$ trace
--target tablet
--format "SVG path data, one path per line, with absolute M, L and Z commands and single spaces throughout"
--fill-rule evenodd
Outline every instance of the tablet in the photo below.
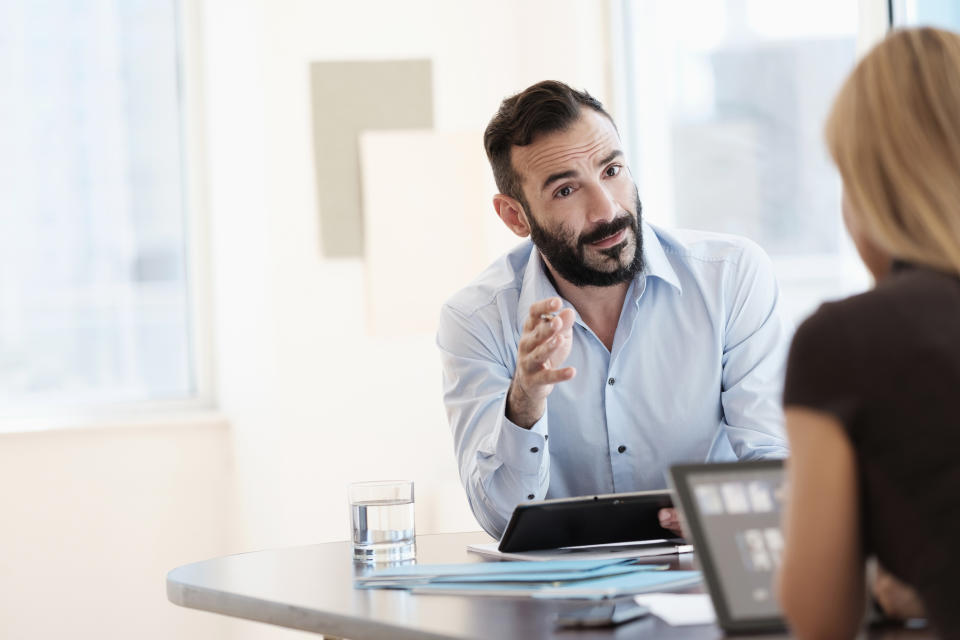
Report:
M 785 502 L 785 474 L 782 460 L 675 465 L 670 470 L 685 532 L 692 540 L 720 626 L 727 633 L 778 632 L 786 628 L 783 613 L 775 596 L 775 583 L 784 544 L 780 524 Z
M 515 509 L 497 548 L 502 552 L 517 552 L 590 545 L 650 540 L 675 539 L 676 534 L 660 526 L 658 513 L 661 508 L 673 507 L 670 491 L 662 490 L 543 500 L 519 504 Z

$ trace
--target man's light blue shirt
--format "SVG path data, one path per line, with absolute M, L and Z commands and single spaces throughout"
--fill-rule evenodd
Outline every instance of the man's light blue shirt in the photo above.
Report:
M 527 241 L 501 258 L 443 306 L 437 340 L 442 355 L 444 398 L 462 479 L 473 512 L 486 532 L 499 537 L 516 504 L 529 500 L 666 488 L 669 465 L 681 462 L 723 461 L 787 456 L 780 397 L 791 328 L 781 315 L 777 285 L 768 256 L 752 241 L 728 235 L 682 230 L 666 230 L 642 223 L 645 267 L 629 287 L 610 351 L 576 313 L 571 354 L 563 365 L 577 368 L 574 379 L 555 385 L 542 418 L 527 430 L 505 418 L 506 396 L 516 365 L 517 347 L 531 303 L 557 295 L 539 253 Z

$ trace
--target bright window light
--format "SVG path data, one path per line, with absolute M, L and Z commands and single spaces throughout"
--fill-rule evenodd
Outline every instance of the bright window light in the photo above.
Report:
M 188 275 L 176 2 L 170 0 L 40 3 L 29 0 L 6 0 L 0 4 L 0 415 L 30 416 L 37 411 L 189 399 L 196 394 Z
M 836 91 L 855 63 L 859 23 L 858 3 L 829 0 L 624 0 L 619 4 L 622 47 L 617 83 L 626 87 L 620 109 L 625 116 L 623 132 L 647 219 L 657 224 L 740 234 L 758 242 L 774 258 L 787 313 L 799 321 L 825 299 L 840 297 L 870 284 L 845 233 L 840 214 L 840 182 L 823 143 L 823 124 Z

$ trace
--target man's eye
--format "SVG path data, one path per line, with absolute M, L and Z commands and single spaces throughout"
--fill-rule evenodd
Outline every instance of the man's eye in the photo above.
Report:
M 571 186 L 566 186 L 556 191 L 556 195 L 560 197 L 566 197 L 572 194 L 573 190 Z
M 621 167 L 618 165 L 612 165 L 606 169 L 605 174 L 609 177 L 613 177 L 619 174 Z

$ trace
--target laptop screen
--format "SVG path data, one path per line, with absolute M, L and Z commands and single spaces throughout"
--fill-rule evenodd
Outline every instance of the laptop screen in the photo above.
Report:
M 781 460 L 765 462 L 675 466 L 672 470 L 674 484 L 678 492 L 684 516 L 719 615 L 734 621 L 782 619 L 782 613 L 774 592 L 774 579 L 779 568 L 784 544 L 780 524 L 781 514 L 784 508 L 784 472 Z

